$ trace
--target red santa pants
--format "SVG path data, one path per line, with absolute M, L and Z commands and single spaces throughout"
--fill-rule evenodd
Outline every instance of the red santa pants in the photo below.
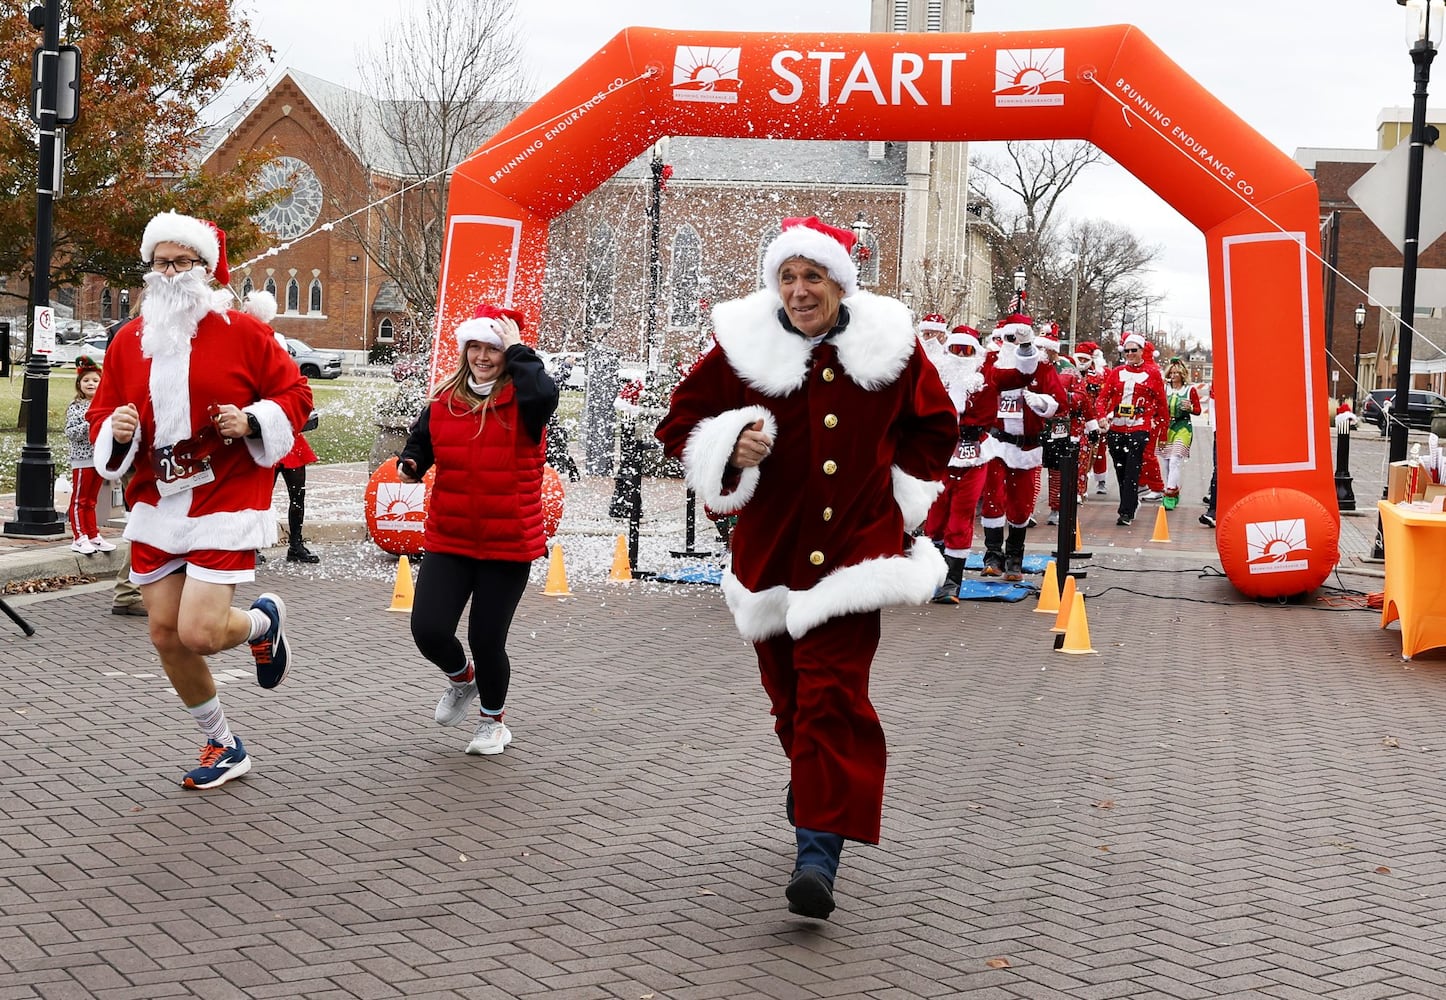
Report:
M 1143 457 L 1140 479 L 1141 484 L 1154 492 L 1162 492 L 1165 486 L 1158 455 L 1152 439 L 1147 445 Z
M 833 618 L 795 640 L 786 634 L 754 644 L 763 685 L 771 701 L 776 733 L 790 763 L 796 825 L 868 843 L 879 841 L 887 749 L 882 728 L 868 695 L 870 669 L 880 638 L 880 612 L 876 610 Z
M 1077 464 L 1077 475 L 1076 492 L 1079 497 L 1084 497 L 1087 493 L 1087 481 L 1093 446 L 1087 439 L 1080 442 L 1080 454 Z M 1051 468 L 1048 472 L 1048 506 L 1051 511 L 1056 512 L 1060 510 L 1062 487 L 1062 470 Z
M 972 544 L 975 514 L 985 484 L 987 463 L 969 468 L 950 467 L 944 481 L 945 488 L 931 508 L 926 524 L 926 533 L 931 539 L 943 542 L 946 555 L 958 557 L 966 554 Z
M 1104 440 L 1102 439 L 1092 445 L 1091 449 L 1093 457 L 1092 470 L 1095 475 L 1100 476 L 1106 475 L 1107 471 L 1107 449 Z
M 93 538 L 98 536 L 97 515 L 97 500 L 101 488 L 102 480 L 94 467 L 72 468 L 72 493 L 68 519 L 74 539 Z
M 1040 468 L 1016 469 L 1006 466 L 1002 459 L 994 458 L 988 464 L 980 518 L 986 527 L 1002 527 L 1005 522 L 1016 527 L 1026 526 L 1032 514 L 1040 487 Z

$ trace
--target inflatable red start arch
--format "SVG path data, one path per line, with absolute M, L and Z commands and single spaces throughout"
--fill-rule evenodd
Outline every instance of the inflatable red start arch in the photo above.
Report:
M 1247 597 L 1278 597 L 1309 592 L 1324 582 L 1338 559 L 1339 520 L 1328 447 L 1320 272 L 1306 248 L 1318 239 L 1318 198 L 1310 175 L 1202 88 L 1132 25 L 1079 29 L 977 34 L 745 33 L 627 28 L 456 170 L 450 191 L 437 329 L 450 331 L 483 298 L 539 315 L 549 221 L 593 190 L 662 135 L 841 140 L 955 141 L 1080 139 L 1095 143 L 1200 229 L 1206 238 L 1213 335 L 1219 478 L 1217 544 L 1227 578 Z

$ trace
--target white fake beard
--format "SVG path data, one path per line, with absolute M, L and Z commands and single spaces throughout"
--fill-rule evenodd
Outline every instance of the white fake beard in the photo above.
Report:
M 143 276 L 146 290 L 140 309 L 143 322 L 141 342 L 143 355 L 148 358 L 179 355 L 188 351 L 201 319 L 213 308 L 213 298 L 207 273 L 199 268 L 169 277 L 155 270 Z

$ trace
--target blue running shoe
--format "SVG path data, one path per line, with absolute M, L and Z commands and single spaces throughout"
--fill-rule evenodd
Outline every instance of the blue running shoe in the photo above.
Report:
M 187 773 L 182 780 L 183 787 L 191 789 L 211 789 L 243 775 L 250 770 L 252 761 L 239 737 L 235 737 L 236 747 L 228 747 L 214 740 L 209 740 L 199 754 L 199 766 Z
M 277 687 L 284 679 L 290 664 L 289 647 L 284 632 L 286 614 L 284 604 L 280 596 L 270 593 L 263 593 L 253 603 L 252 608 L 260 610 L 270 619 L 271 624 L 263 635 L 249 643 L 256 666 L 258 684 L 263 688 L 269 689 Z

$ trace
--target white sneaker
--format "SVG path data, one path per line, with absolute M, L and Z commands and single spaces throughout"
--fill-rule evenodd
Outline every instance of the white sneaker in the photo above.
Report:
M 1160 492 L 1151 490 L 1147 490 L 1139 494 L 1139 499 L 1143 501 L 1158 501 L 1162 499 L 1164 494 Z
M 1051 511 L 1047 519 L 1046 524 L 1049 526 L 1057 526 L 1059 523 L 1059 513 L 1056 511 Z
M 85 537 L 79 537 L 74 540 L 70 546 L 71 550 L 78 553 L 87 555 L 92 554 L 96 551 L 96 547 L 92 543 L 90 539 Z
M 483 718 L 475 731 L 474 735 L 465 752 L 474 755 L 493 755 L 502 753 L 504 749 L 512 740 L 512 733 L 501 721 L 488 718 Z
M 1105 480 L 1101 480 L 1097 483 L 1096 490 L 1096 495 L 1106 495 L 1107 491 Z
M 461 724 L 467 717 L 468 707 L 472 700 L 478 697 L 478 691 L 475 680 L 463 686 L 449 683 L 448 688 L 438 701 L 434 715 L 435 722 L 440 726 L 453 726 Z
M 103 552 L 107 552 L 114 551 L 117 547 L 102 536 L 97 535 L 92 537 L 90 540 L 96 551 Z

